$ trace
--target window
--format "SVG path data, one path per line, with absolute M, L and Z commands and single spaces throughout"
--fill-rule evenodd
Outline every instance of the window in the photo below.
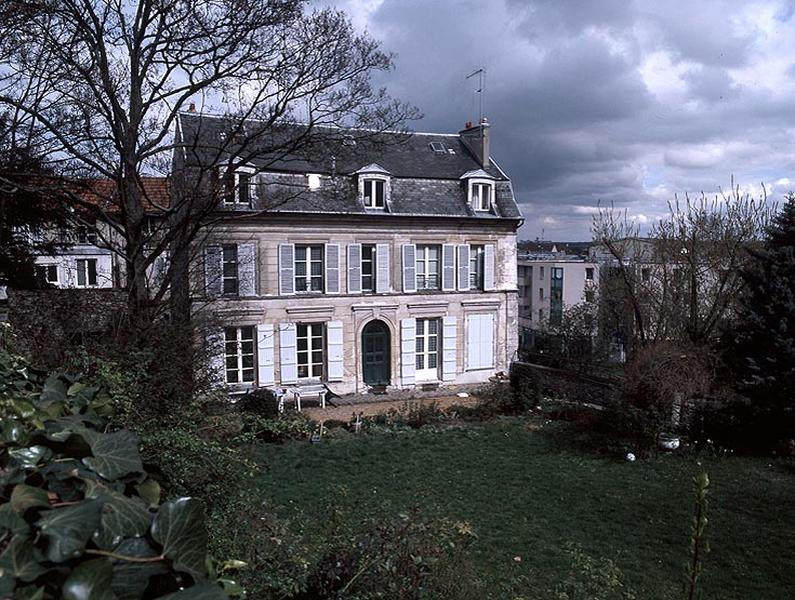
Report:
M 594 279 L 594 269 L 591 267 L 585 269 L 585 279 L 591 281 Z
M 255 376 L 254 343 L 254 326 L 245 326 L 243 327 L 226 327 L 224 331 L 225 351 L 225 375 L 227 384 L 253 383 Z
M 651 278 L 651 270 L 648 268 L 642 268 L 641 271 L 641 278 L 643 282 L 649 282 Z
M 538 320 L 542 322 L 544 321 L 545 314 L 544 313 L 544 309 L 539 309 L 538 312 Z
M 226 244 L 222 246 L 222 291 L 224 295 L 237 295 L 239 290 L 238 269 L 238 249 L 236 244 Z
M 295 262 L 294 267 L 295 289 L 296 293 L 305 292 L 322 292 L 324 283 L 323 278 L 323 253 L 324 247 L 321 245 L 295 245 Z
M 470 285 L 470 289 L 482 290 L 484 278 L 483 274 L 484 264 L 484 246 L 480 245 L 472 245 L 470 248 L 470 263 L 469 267 Z
M 229 170 L 224 174 L 222 183 L 223 187 L 222 191 L 223 201 L 224 205 L 239 206 L 249 206 L 251 201 L 252 189 L 251 191 L 254 175 L 250 170 L 245 168 L 240 168 L 234 171 Z
M 417 319 L 416 324 L 416 378 L 420 380 L 436 379 L 438 375 L 439 339 L 439 319 Z
M 297 370 L 299 378 L 321 378 L 323 373 L 324 355 L 324 329 L 323 324 L 319 323 L 313 324 L 298 324 L 296 329 L 297 355 Z
M 77 287 L 89 287 L 97 285 L 97 259 L 79 259 L 76 261 L 77 271 Z
M 363 292 L 375 292 L 376 259 L 376 245 L 370 245 L 362 244 L 361 249 L 361 288 Z
M 585 298 L 585 301 L 589 303 L 593 303 L 595 300 L 595 292 L 592 290 L 585 290 L 584 294 Z
M 418 290 L 436 290 L 440 289 L 440 278 L 439 274 L 440 260 L 440 246 L 434 245 L 418 245 L 416 248 L 416 277 Z
M 551 272 L 550 297 L 550 323 L 554 325 L 558 325 L 562 322 L 563 308 L 563 287 L 564 269 L 560 267 L 552 267 Z
M 87 244 L 96 245 L 97 241 L 97 231 L 90 229 L 87 226 L 81 225 L 76 227 L 75 237 L 77 244 Z
M 365 208 L 384 208 L 385 204 L 385 186 L 386 182 L 382 179 L 365 179 L 363 183 L 363 195 Z
M 539 288 L 539 300 L 544 300 L 544 288 Z
M 475 211 L 491 211 L 491 201 L 493 186 L 491 183 L 472 183 L 471 188 L 471 203 Z
M 539 266 L 539 278 L 540 280 L 544 280 L 545 276 L 545 267 L 541 266 L 540 268 Z
M 48 265 L 35 265 L 35 274 L 37 282 L 41 285 L 52 284 L 59 284 L 58 270 L 57 265 L 53 264 Z

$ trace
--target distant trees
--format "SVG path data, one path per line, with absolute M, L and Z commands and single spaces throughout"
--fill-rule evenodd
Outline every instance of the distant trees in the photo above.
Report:
M 653 225 L 647 237 L 640 237 L 638 224 L 610 208 L 601 210 L 594 221 L 594 239 L 607 259 L 606 271 L 600 279 L 604 324 L 620 333 L 631 350 L 661 341 L 681 343 L 692 346 L 705 346 L 719 339 L 721 328 L 736 308 L 736 300 L 744 284 L 739 274 L 750 258 L 748 250 L 759 241 L 770 216 L 765 198 L 755 199 L 733 187 L 730 193 L 711 199 L 703 195 L 694 201 L 688 197 L 669 203 L 667 214 Z

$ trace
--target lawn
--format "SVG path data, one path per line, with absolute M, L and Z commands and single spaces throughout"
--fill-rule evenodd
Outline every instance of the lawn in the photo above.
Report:
M 705 599 L 792 599 L 795 595 L 795 470 L 790 462 L 753 458 L 668 455 L 632 463 L 612 457 L 601 456 L 574 445 L 564 425 L 552 424 L 533 432 L 520 420 L 506 420 L 441 432 L 423 431 L 346 436 L 316 444 L 296 443 L 261 446 L 259 451 L 268 469 L 257 485 L 257 496 L 281 516 L 298 523 L 311 539 L 311 531 L 324 521 L 329 502 L 335 502 L 352 520 L 364 514 L 390 514 L 418 507 L 427 515 L 468 521 L 477 533 L 472 559 L 492 588 L 517 576 L 525 575 L 540 589 L 551 587 L 564 576 L 572 563 L 564 551 L 567 542 L 577 543 L 592 558 L 611 558 L 623 571 L 626 583 L 642 600 L 678 597 L 687 548 L 693 504 L 692 477 L 702 467 L 711 476 L 708 535 L 711 551 L 705 562 Z

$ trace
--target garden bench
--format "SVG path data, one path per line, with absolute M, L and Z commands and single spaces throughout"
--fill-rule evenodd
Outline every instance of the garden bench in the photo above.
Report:
M 329 391 L 325 384 L 319 383 L 314 383 L 312 384 L 305 384 L 292 387 L 290 390 L 295 400 L 297 409 L 300 413 L 302 399 L 318 397 L 321 408 L 326 408 L 326 396 Z M 280 402 L 280 410 L 283 410 L 283 404 Z

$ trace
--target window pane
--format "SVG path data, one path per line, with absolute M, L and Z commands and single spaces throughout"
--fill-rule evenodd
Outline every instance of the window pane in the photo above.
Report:
M 233 355 L 234 356 L 227 356 L 226 359 L 226 366 L 227 370 L 233 370 L 237 369 L 237 356 Z
M 254 364 L 254 358 L 252 354 L 248 354 L 250 355 L 244 355 L 242 358 L 242 364 L 243 368 L 253 368 Z
M 311 257 L 313 261 L 318 260 L 318 261 L 322 260 L 322 252 L 323 248 L 320 246 L 312 246 L 311 249 Z
M 238 381 L 238 374 L 236 370 L 228 370 L 227 373 L 227 378 L 226 376 L 227 383 L 237 383 Z
M 297 349 L 299 352 L 302 351 L 306 351 L 308 342 L 306 338 L 304 337 L 298 337 L 297 340 Z
M 306 246 L 295 246 L 295 259 L 298 261 L 305 261 L 306 259 L 306 252 L 307 250 Z
M 249 340 L 246 340 L 241 342 L 241 350 L 243 354 L 253 354 L 254 350 L 253 341 Z
M 428 357 L 428 369 L 432 369 L 437 367 L 437 356 L 434 352 L 434 354 L 429 354 Z
M 380 207 L 384 206 L 384 181 L 376 181 L 375 183 L 376 187 L 375 206 Z
M 437 338 L 435 335 L 434 337 L 430 337 L 428 340 L 428 348 L 429 352 L 436 352 L 437 350 Z
M 254 336 L 254 327 L 250 326 L 246 326 L 241 328 L 241 336 L 240 336 L 242 340 L 252 340 L 253 342 Z
M 312 340 L 312 348 L 313 350 L 322 349 L 323 345 L 323 341 L 322 337 L 314 337 Z
M 305 261 L 301 261 L 303 262 L 296 262 L 295 267 L 295 272 L 296 276 L 300 276 L 302 277 L 306 275 L 307 273 L 306 269 L 307 265 Z
M 420 370 L 424 369 L 424 355 L 420 354 L 417 354 L 416 359 L 416 370 Z
M 304 364 L 299 363 L 298 368 L 298 376 L 299 378 L 303 378 L 308 377 L 308 366 L 304 361 Z
M 252 369 L 245 369 L 247 370 L 243 370 L 243 381 L 246 382 L 253 382 L 254 380 L 254 370 Z
M 427 321 L 428 329 L 429 334 L 436 334 L 438 330 L 438 320 L 434 319 Z
M 322 364 L 323 360 L 323 351 L 321 350 L 317 350 L 312 352 L 312 359 L 313 363 L 318 365 Z
M 77 284 L 80 286 L 86 286 L 86 260 L 77 260 Z
M 318 276 L 322 275 L 322 263 L 313 261 L 311 264 L 311 275 L 314 276 Z

